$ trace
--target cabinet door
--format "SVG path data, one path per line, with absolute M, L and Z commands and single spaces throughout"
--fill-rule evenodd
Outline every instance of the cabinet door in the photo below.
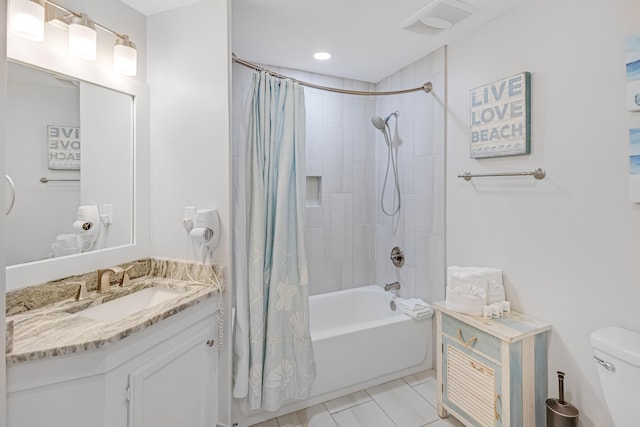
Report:
M 467 349 L 445 336 L 443 340 L 443 364 L 442 368 L 443 380 L 443 403 L 475 426 L 487 427 L 502 426 L 500 394 L 501 382 L 501 371 L 499 366 L 477 353 Z
M 217 404 L 214 391 L 216 386 L 217 346 L 208 341 L 213 339 L 213 324 L 177 343 L 175 347 L 153 359 L 130 373 L 128 379 L 130 396 L 129 411 L 129 427 L 173 427 L 177 426 L 204 427 L 216 426 Z

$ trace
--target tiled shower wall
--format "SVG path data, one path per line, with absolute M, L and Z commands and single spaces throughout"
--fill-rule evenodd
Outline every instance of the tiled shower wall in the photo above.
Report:
M 425 93 L 385 97 L 373 97 L 337 94 L 305 87 L 307 173 L 309 177 L 306 228 L 307 253 L 312 295 L 371 284 L 400 280 L 403 287 L 400 294 L 426 298 L 432 295 L 430 285 L 435 284 L 444 290 L 444 214 L 443 188 L 444 130 L 443 105 Z M 272 70 L 302 80 L 333 87 L 366 91 L 400 89 L 421 85 L 430 79 L 437 88 L 434 92 L 444 100 L 444 53 L 439 51 L 376 84 L 269 66 Z M 234 63 L 233 74 L 233 109 L 234 203 L 236 262 L 244 255 L 243 246 L 246 224 L 244 216 L 244 159 L 244 108 L 253 72 Z M 400 181 L 403 200 L 399 226 L 394 235 L 392 221 L 381 213 L 379 200 L 386 161 L 386 147 L 381 134 L 370 122 L 373 114 L 385 115 L 396 109 L 400 111 L 399 132 L 404 142 L 399 149 Z M 406 251 L 407 265 L 396 271 L 388 259 L 392 245 L 399 245 Z M 242 281 L 245 272 L 236 267 L 236 278 Z M 424 286 L 415 286 L 416 276 Z
M 441 48 L 377 83 L 376 90 L 387 91 L 418 87 L 429 81 L 434 85 L 431 93 L 417 92 L 396 96 L 379 97 L 376 101 L 376 114 L 385 117 L 394 110 L 399 112 L 397 133 L 401 142 L 398 146 L 398 169 L 402 205 L 399 215 L 393 218 L 385 216 L 380 208 L 376 207 L 375 255 L 376 280 L 381 284 L 398 280 L 401 284 L 400 296 L 418 297 L 430 302 L 444 299 L 445 276 L 444 241 L 445 217 L 444 194 L 445 114 L 445 48 Z M 387 150 L 382 134 L 376 135 L 376 193 L 378 198 L 382 192 L 387 158 Z M 389 258 L 393 246 L 399 246 L 405 253 L 405 265 L 401 268 L 394 267 Z M 391 206 L 393 189 L 390 185 L 386 192 L 385 206 Z M 394 135 L 396 123 L 392 117 L 389 123 Z

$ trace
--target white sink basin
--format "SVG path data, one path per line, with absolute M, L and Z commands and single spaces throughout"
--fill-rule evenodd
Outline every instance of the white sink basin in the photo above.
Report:
M 138 312 L 149 308 L 168 300 L 185 294 L 183 291 L 154 287 L 144 289 L 99 305 L 91 307 L 76 313 L 78 315 L 104 321 L 116 321 Z

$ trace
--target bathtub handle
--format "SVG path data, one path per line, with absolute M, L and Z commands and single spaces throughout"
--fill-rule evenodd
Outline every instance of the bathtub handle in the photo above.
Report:
M 477 341 L 477 337 L 475 336 L 471 338 L 467 341 L 465 342 L 463 338 L 461 329 L 458 329 L 458 340 L 460 344 L 466 347 L 470 347 L 471 346 Z

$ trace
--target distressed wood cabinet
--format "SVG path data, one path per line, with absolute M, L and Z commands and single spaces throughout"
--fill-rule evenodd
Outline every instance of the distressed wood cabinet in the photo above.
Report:
M 497 426 L 504 427 L 543 427 L 545 423 L 545 403 L 547 392 L 547 334 L 552 325 L 515 312 L 498 319 L 485 319 L 448 310 L 445 302 L 433 303 L 436 315 L 437 350 L 438 412 L 441 417 L 446 417 L 448 412 L 468 426 L 479 427 Z

